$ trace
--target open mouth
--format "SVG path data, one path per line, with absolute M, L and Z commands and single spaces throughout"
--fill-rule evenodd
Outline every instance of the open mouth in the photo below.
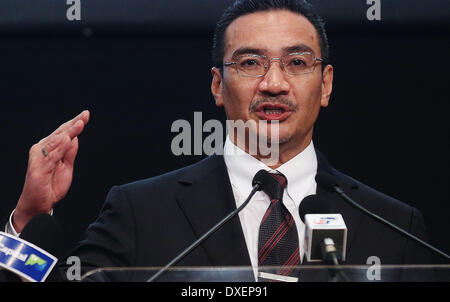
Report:
M 259 106 L 258 105 L 256 112 L 255 112 L 257 116 L 261 119 L 266 120 L 275 120 L 282 121 L 288 118 L 289 116 L 292 112 L 287 106 L 280 104 L 263 104 Z

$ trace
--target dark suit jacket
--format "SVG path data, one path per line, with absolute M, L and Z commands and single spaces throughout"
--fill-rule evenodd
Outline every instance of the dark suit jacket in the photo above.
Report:
M 217 155 L 213 155 L 193 165 L 159 176 L 112 188 L 108 195 L 99 218 L 89 226 L 85 239 L 68 255 L 77 255 L 81 258 L 85 271 L 97 267 L 125 266 L 130 267 L 144 267 L 163 266 L 228 214 L 236 208 L 233 194 L 223 157 Z M 318 188 L 318 193 L 335 202 L 332 213 L 341 213 L 348 228 L 347 251 L 346 264 L 366 264 L 368 256 L 378 256 L 383 264 L 399 264 L 430 263 L 429 254 L 422 247 L 369 217 L 345 202 L 338 196 Z M 318 152 L 318 170 L 330 173 L 338 179 L 345 192 L 370 210 L 400 227 L 424 239 L 425 229 L 421 215 L 418 210 L 372 189 L 332 168 L 324 157 Z M 247 266 L 251 265 L 239 218 L 236 216 L 218 231 L 177 264 L 181 266 Z

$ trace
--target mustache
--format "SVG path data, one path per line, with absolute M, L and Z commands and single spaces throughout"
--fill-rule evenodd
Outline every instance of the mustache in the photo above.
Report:
M 295 112 L 299 110 L 298 105 L 297 103 L 292 101 L 287 98 L 283 97 L 276 97 L 272 98 L 262 98 L 256 99 L 250 103 L 249 107 L 249 111 L 251 112 L 255 112 L 257 111 L 259 106 L 263 104 L 281 104 L 287 107 L 288 109 L 289 110 Z

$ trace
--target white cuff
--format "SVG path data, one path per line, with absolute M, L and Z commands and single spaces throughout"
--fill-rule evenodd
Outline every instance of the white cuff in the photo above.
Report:
M 16 210 L 13 210 L 5 227 L 5 233 L 18 237 L 20 236 L 20 234 L 19 232 L 18 234 L 13 225 L 13 215 L 15 211 Z M 53 208 L 49 214 L 52 216 L 53 214 Z

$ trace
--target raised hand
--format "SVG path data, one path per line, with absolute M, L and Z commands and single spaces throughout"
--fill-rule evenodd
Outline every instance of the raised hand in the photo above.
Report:
M 54 205 L 66 195 L 70 187 L 72 181 L 74 164 L 78 149 L 78 140 L 77 136 L 82 132 L 89 119 L 90 113 L 86 110 L 71 120 L 63 124 L 51 134 L 31 147 L 29 154 L 28 165 L 24 187 L 15 210 L 13 220 L 13 224 L 16 231 L 20 233 L 23 228 L 30 219 L 37 214 L 50 212 Z

